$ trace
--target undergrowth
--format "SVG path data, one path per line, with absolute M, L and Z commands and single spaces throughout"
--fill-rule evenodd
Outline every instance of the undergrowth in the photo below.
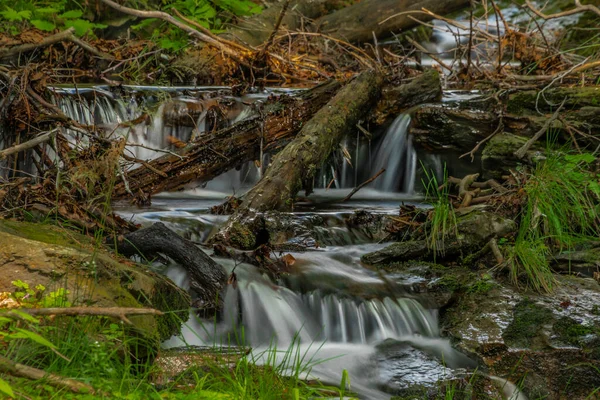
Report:
M 446 169 L 444 167 L 444 184 L 440 186 L 434 173 L 425 168 L 424 169 L 426 180 L 423 181 L 427 199 L 432 199 L 433 209 L 429 218 L 427 237 L 427 244 L 434 256 L 434 261 L 436 256 L 444 254 L 444 240 L 456 232 L 456 217 L 453 206 L 449 197 L 449 185 L 446 183 L 447 177 Z
M 548 151 L 547 159 L 539 164 L 528 179 L 523 189 L 527 197 L 527 202 L 522 210 L 518 235 L 508 257 L 511 280 L 519 285 L 523 277 L 528 286 L 539 292 L 551 292 L 555 282 L 550 266 L 550 262 L 553 251 L 569 251 L 575 248 L 577 244 L 598 236 L 600 232 L 599 227 L 598 200 L 600 193 L 600 187 L 598 183 L 598 175 L 591 171 L 591 165 L 597 158 L 590 153 L 576 154 L 568 154 L 562 151 Z
M 156 379 L 169 375 L 154 363 L 154 346 L 132 332 L 131 328 L 106 317 L 92 316 L 70 316 L 34 317 L 15 308 L 0 310 L 0 399 L 4 395 L 17 399 L 43 398 L 48 399 L 199 399 L 297 399 L 327 397 L 344 397 L 349 377 L 344 373 L 340 388 L 303 380 L 318 361 L 306 358 L 306 354 L 301 352 L 297 339 L 285 351 L 278 350 L 274 345 L 260 353 L 241 353 L 239 359 L 230 359 L 217 347 L 207 352 L 201 362 L 169 379 Z M 21 308 L 54 307 L 68 307 L 68 290 L 46 293 L 46 289 L 40 285 L 32 287 L 20 281 L 14 283 L 16 290 L 10 295 L 12 303 L 18 303 Z M 66 385 L 57 384 L 49 374 L 45 378 L 33 380 L 18 377 L 3 365 L 14 362 L 41 370 L 59 377 L 72 379 L 90 386 L 95 392 L 83 390 L 76 394 Z

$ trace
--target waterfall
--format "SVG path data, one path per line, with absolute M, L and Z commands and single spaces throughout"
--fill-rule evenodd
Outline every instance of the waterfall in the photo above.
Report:
M 392 123 L 385 133 L 373 157 L 374 163 L 374 167 L 370 170 L 375 173 L 385 167 L 386 172 L 374 182 L 374 187 L 379 190 L 389 192 L 397 192 L 412 193 L 414 189 L 417 160 L 416 153 L 412 145 L 412 139 L 408 133 L 408 129 L 411 119 L 409 114 L 400 114 Z
M 253 115 L 254 111 L 247 103 L 263 99 L 267 94 L 261 93 L 239 98 L 223 96 L 222 91 L 197 90 L 177 88 L 160 91 L 143 88 L 129 88 L 116 92 L 100 87 L 77 89 L 53 88 L 52 101 L 69 117 L 85 125 L 96 125 L 107 137 L 124 136 L 130 145 L 128 149 L 137 159 L 146 160 L 158 157 L 163 153 L 151 149 L 168 149 L 172 141 L 187 142 L 209 128 L 207 107 L 217 104 L 216 97 L 227 102 L 227 124 L 232 124 Z M 381 192 L 413 194 L 415 187 L 415 178 L 418 160 L 408 130 L 410 115 L 402 114 L 395 119 L 387 130 L 374 142 L 374 146 L 361 139 L 360 133 L 350 134 L 341 142 L 342 149 L 334 154 L 333 161 L 324 167 L 315 179 L 315 186 L 323 188 L 330 186 L 339 189 L 347 189 L 355 187 L 385 167 L 386 172 L 368 186 Z M 254 185 L 260 177 L 260 171 L 252 161 L 234 171 L 230 171 L 208 183 L 205 189 L 223 192 L 236 192 Z M 68 138 L 72 145 L 83 147 L 88 145 L 88 138 L 75 131 L 67 131 Z M 142 118 L 146 114 L 147 118 L 131 127 L 123 123 Z M 265 162 L 271 156 L 265 153 Z M 48 153 L 52 155 L 51 149 L 47 148 Z

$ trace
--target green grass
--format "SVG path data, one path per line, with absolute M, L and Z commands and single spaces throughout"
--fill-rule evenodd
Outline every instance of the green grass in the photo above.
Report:
M 44 319 L 28 327 L 53 345 L 49 346 L 26 337 L 9 338 L 0 336 L 0 355 L 19 363 L 44 370 L 49 373 L 74 379 L 92 386 L 97 392 L 93 394 L 85 393 L 74 393 L 64 388 L 58 388 L 46 380 L 30 380 L 0 373 L 0 398 L 2 398 L 2 389 L 7 387 L 14 392 L 16 399 L 42 398 L 47 399 L 220 399 L 297 399 L 327 397 L 344 397 L 344 389 L 322 385 L 318 382 L 307 382 L 302 379 L 318 361 L 306 358 L 306 353 L 301 353 L 298 341 L 294 341 L 288 349 L 282 351 L 273 346 L 259 354 L 249 353 L 234 361 L 226 361 L 226 356 L 221 357 L 219 347 L 210 352 L 203 362 L 177 376 L 167 384 L 155 385 L 152 378 L 161 373 L 152 363 L 153 356 L 146 351 L 151 347 L 134 337 L 126 326 L 103 317 L 57 317 Z M 23 323 L 15 321 L 9 322 L 0 318 L 0 330 L 7 332 L 18 332 L 17 325 Z M 348 382 L 347 373 L 340 386 L 344 388 Z
M 600 190 L 597 175 L 589 171 L 591 163 L 595 161 L 595 156 L 586 153 L 573 155 L 558 151 L 548 151 L 548 158 L 538 165 L 523 188 L 527 196 L 527 202 L 522 210 L 518 235 L 508 258 L 511 280 L 519 286 L 524 280 L 527 286 L 538 292 L 552 292 L 555 282 L 549 262 L 553 252 L 571 249 L 578 244 L 597 237 L 600 232 L 599 226 L 598 201 Z
M 451 202 L 449 196 L 449 186 L 446 181 L 447 177 L 446 171 L 444 167 L 444 185 L 440 186 L 434 173 L 424 168 L 426 178 L 423 182 L 427 198 L 432 200 L 433 209 L 430 215 L 430 220 L 426 227 L 428 228 L 427 237 L 427 242 L 429 249 L 434 253 L 434 261 L 436 256 L 444 254 L 444 240 L 452 235 L 456 233 L 456 216 Z

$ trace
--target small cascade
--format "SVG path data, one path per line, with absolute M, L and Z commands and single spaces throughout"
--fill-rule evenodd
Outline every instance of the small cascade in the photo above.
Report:
M 408 129 L 411 119 L 409 114 L 401 114 L 395 119 L 387 130 L 373 157 L 374 163 L 373 171 L 378 171 L 385 167 L 386 171 L 374 184 L 375 188 L 384 191 L 401 191 L 405 193 L 410 193 L 414 190 L 414 186 L 416 166 L 417 159 L 415 150 L 412 146 L 412 139 L 408 134 Z

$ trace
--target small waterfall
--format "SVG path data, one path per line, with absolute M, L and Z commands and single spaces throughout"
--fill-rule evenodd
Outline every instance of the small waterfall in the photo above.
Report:
M 400 114 L 392 123 L 385 133 L 383 138 L 373 156 L 374 162 L 374 167 L 370 170 L 374 173 L 385 167 L 386 172 L 373 183 L 376 189 L 388 192 L 395 192 L 400 191 L 406 193 L 412 193 L 414 189 L 416 168 L 417 164 L 417 156 L 412 144 L 412 139 L 408 133 L 408 129 L 411 119 L 409 114 Z

